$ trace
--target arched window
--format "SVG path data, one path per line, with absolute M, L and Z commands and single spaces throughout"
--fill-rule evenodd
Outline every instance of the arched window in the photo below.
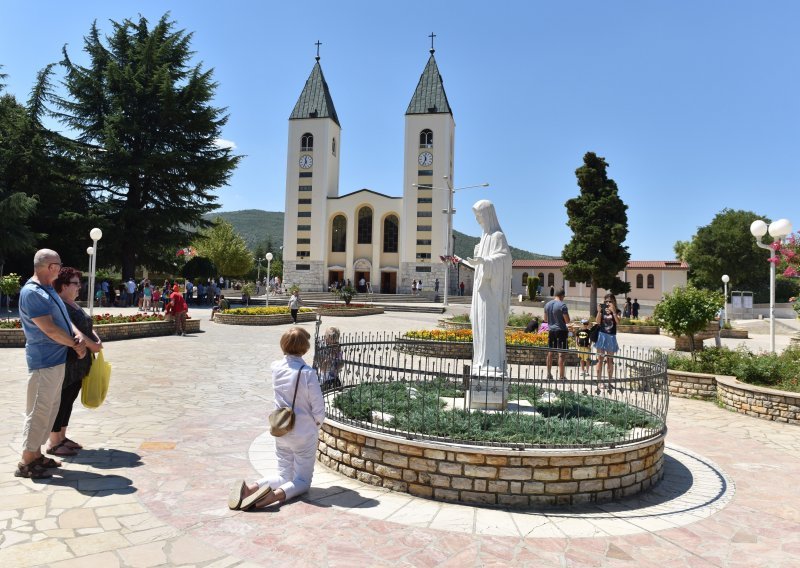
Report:
M 332 224 L 331 245 L 331 252 L 346 252 L 346 218 L 342 215 L 337 215 L 333 220 Z
M 636 277 L 636 287 L 637 289 L 641 289 L 644 287 L 643 282 L 643 275 L 639 273 Z
M 649 289 L 653 289 L 654 287 L 654 275 L 652 274 L 648 274 L 647 279 L 647 288 Z
M 362 207 L 358 213 L 358 217 L 357 244 L 372 244 L 372 230 L 373 222 L 372 224 L 373 216 L 372 209 L 368 207 Z
M 425 129 L 420 132 L 420 148 L 433 148 L 433 132 L 429 129 Z
M 543 272 L 542 272 L 538 274 L 539 281 L 539 285 L 542 286 L 543 286 L 545 281 L 545 277 Z
M 313 135 L 310 133 L 304 133 L 301 138 L 301 151 L 313 151 Z
M 554 286 L 555 282 L 554 273 L 549 273 L 548 276 L 548 281 L 547 285 L 550 286 Z
M 527 272 L 523 272 L 522 277 L 522 286 L 527 286 L 529 276 Z
M 336 156 L 336 141 L 335 137 L 333 138 L 332 139 L 332 155 Z
M 385 218 L 383 226 L 383 252 L 388 253 L 394 253 L 398 252 L 398 247 L 399 223 L 398 218 L 394 215 L 390 215 Z

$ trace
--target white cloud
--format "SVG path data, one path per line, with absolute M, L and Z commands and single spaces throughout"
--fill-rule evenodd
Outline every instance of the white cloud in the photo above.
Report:
M 237 147 L 235 143 L 235 142 L 227 140 L 221 138 L 217 138 L 215 141 L 215 145 L 219 147 L 220 148 L 227 148 L 234 149 Z

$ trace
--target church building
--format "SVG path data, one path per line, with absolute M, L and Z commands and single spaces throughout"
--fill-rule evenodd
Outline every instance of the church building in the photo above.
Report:
M 354 287 L 363 278 L 375 293 L 409 293 L 413 280 L 422 280 L 425 290 L 431 291 L 436 278 L 444 285 L 446 265 L 439 257 L 445 254 L 446 215 L 441 212 L 448 207 L 448 191 L 440 188 L 453 180 L 455 123 L 432 48 L 430 55 L 405 113 L 404 167 L 402 198 L 366 189 L 339 195 L 339 163 L 342 147 L 341 124 L 319 62 L 319 56 L 289 118 L 284 231 L 284 284 L 296 284 L 304 291 L 325 291 L 332 282 L 351 280 Z M 450 278 L 451 290 L 455 291 L 455 269 Z

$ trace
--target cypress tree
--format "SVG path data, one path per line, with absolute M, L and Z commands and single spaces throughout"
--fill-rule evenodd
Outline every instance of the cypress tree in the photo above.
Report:
M 626 206 L 619 196 L 616 183 L 606 175 L 608 165 L 605 159 L 587 151 L 583 159 L 583 165 L 576 170 L 577 181 L 580 189 L 579 196 L 567 201 L 568 225 L 573 233 L 572 240 L 563 248 L 562 257 L 567 263 L 563 271 L 565 279 L 573 281 L 591 282 L 590 311 L 593 317 L 597 310 L 597 288 L 605 288 L 616 294 L 630 292 L 630 285 L 619 278 L 618 273 L 624 270 L 630 257 L 627 247 L 623 245 L 628 233 Z
M 55 115 L 77 135 L 75 158 L 80 161 L 83 181 L 92 194 L 95 212 L 105 220 L 102 248 L 107 263 L 121 266 L 123 279 L 133 276 L 136 266 L 142 265 L 157 269 L 169 269 L 174 251 L 190 242 L 195 227 L 209 225 L 201 216 L 219 207 L 213 191 L 227 183 L 240 158 L 216 143 L 228 118 L 224 109 L 210 105 L 217 85 L 212 78 L 212 71 L 191 63 L 191 33 L 174 29 L 175 25 L 165 14 L 151 29 L 143 16 L 136 21 L 111 22 L 113 31 L 103 41 L 95 21 L 84 41 L 84 50 L 90 59 L 85 67 L 72 61 L 64 46 L 62 65 L 65 70 L 65 97 L 51 97 L 59 111 Z

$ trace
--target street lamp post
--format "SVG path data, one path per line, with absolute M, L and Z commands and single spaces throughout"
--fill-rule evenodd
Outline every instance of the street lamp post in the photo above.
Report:
M 775 300 L 776 258 L 776 250 L 770 245 L 763 244 L 761 240 L 768 232 L 773 239 L 773 245 L 792 233 L 792 226 L 790 221 L 786 219 L 782 219 L 772 222 L 768 227 L 764 221 L 759 219 L 753 222 L 750 227 L 751 234 L 755 237 L 757 246 L 770 251 L 770 351 L 775 354 L 775 318 L 774 314 Z
M 273 255 L 270 251 L 266 254 L 267 266 L 267 275 L 268 283 L 270 280 L 270 268 L 271 260 L 273 259 Z M 269 294 L 270 296 L 269 285 L 267 289 L 266 302 L 266 307 L 269 307 Z
M 102 237 L 102 230 L 98 228 L 94 228 L 90 231 L 89 235 L 93 242 L 90 255 L 90 269 L 89 280 L 88 301 L 90 317 L 93 317 L 95 279 L 96 265 L 98 246 L 98 242 Z M 87 253 L 90 251 L 87 248 Z
M 730 278 L 726 273 L 721 278 L 724 285 L 724 294 L 723 317 L 723 323 L 727 323 L 728 319 L 727 310 L 727 288 Z
M 452 258 L 452 236 L 453 232 L 452 223 L 452 216 L 455 211 L 453 208 L 454 195 L 456 191 L 473 188 L 484 187 L 489 187 L 489 183 L 485 183 L 455 188 L 451 187 L 449 176 L 446 175 L 442 177 L 445 180 L 447 187 L 437 187 L 426 184 L 412 184 L 413 187 L 443 190 L 448 191 L 448 209 L 441 211 L 447 215 L 447 228 L 445 248 L 445 259 L 446 265 L 444 287 L 443 304 L 446 308 L 449 304 L 449 283 L 450 265 Z

